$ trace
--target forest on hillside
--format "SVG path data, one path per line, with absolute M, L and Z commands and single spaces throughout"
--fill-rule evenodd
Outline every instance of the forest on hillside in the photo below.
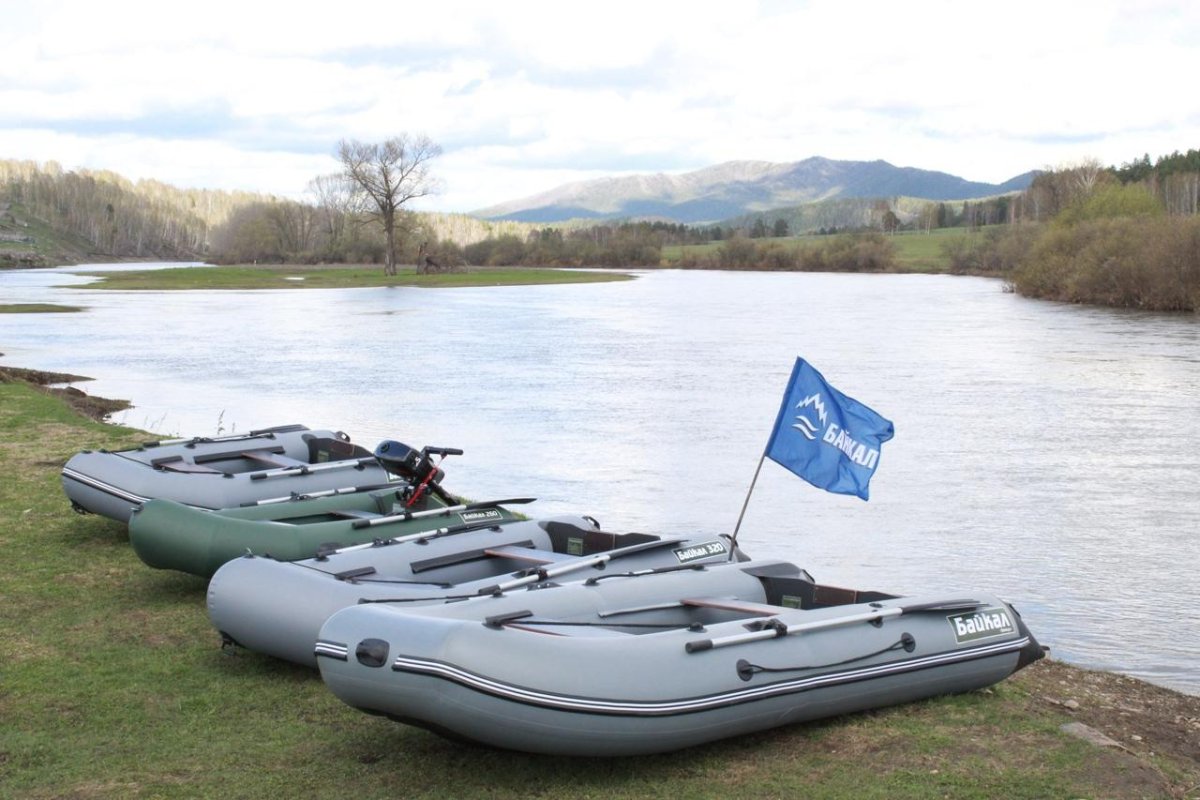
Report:
M 382 257 L 384 238 L 354 205 L 347 189 L 328 178 L 313 179 L 304 201 L 254 193 L 199 189 L 182 189 L 152 180 L 131 181 L 110 171 L 66 170 L 59 163 L 0 160 L 0 256 L 31 250 L 30 219 L 73 244 L 58 254 L 59 260 L 98 259 L 208 260 L 213 262 L 378 263 Z M 405 213 L 401 222 L 412 259 L 421 243 L 446 242 L 458 247 L 490 238 L 508 235 L 524 236 L 531 227 L 520 223 L 483 221 L 464 214 Z
M 66 171 L 56 162 L 0 161 L 0 201 L 6 209 L 0 220 L 0 236 L 20 237 L 25 217 L 32 217 L 54 231 L 83 241 L 86 255 L 115 258 L 193 259 L 206 252 L 211 230 L 229 216 L 233 209 L 249 200 L 249 195 L 205 190 L 183 190 L 151 180 L 134 183 L 114 173 L 102 171 Z

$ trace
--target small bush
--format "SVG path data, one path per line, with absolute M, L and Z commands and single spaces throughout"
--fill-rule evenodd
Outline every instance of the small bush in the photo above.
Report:
M 735 237 L 724 242 L 717 251 L 717 257 L 718 265 L 724 269 L 749 269 L 757 266 L 759 258 L 758 248 L 756 244 L 747 238 Z
M 824 261 L 828 269 L 839 271 L 862 272 L 887 270 L 894 266 L 895 258 L 895 246 L 884 235 L 876 232 L 838 236 L 825 248 Z

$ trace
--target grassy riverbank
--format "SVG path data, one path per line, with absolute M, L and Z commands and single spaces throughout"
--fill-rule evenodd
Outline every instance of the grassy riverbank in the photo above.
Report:
M 148 569 L 132 553 L 124 525 L 70 511 L 58 481 L 62 463 L 79 449 L 130 447 L 150 435 L 86 419 L 58 397 L 0 371 L 0 548 L 7 558 L 0 574 L 0 624 L 5 631 L 0 686 L 0 797 L 167 797 L 553 797 L 565 800 L 588 797 L 1025 798 L 1182 798 L 1200 794 L 1200 700 L 1122 677 L 1044 661 L 987 691 L 787 728 L 672 754 L 627 760 L 578 760 L 536 757 L 459 745 L 419 730 L 356 712 L 337 701 L 311 671 L 243 652 L 223 654 L 205 613 L 205 582 L 198 578 Z M 1106 748 L 1062 732 L 1066 724 L 1083 724 L 1114 739 Z
M 77 312 L 82 311 L 83 307 L 56 304 L 42 303 L 17 303 L 15 304 L 0 304 L 0 313 L 54 313 Z
M 135 271 L 82 273 L 100 277 L 102 281 L 86 285 L 90 289 L 147 290 L 229 290 L 304 288 L 340 288 L 405 286 L 434 288 L 600 282 L 630 279 L 629 275 L 617 272 L 577 271 L 554 269 L 472 267 L 461 272 L 418 275 L 413 268 L 401 268 L 396 276 L 385 276 L 380 266 L 267 266 L 241 265 L 199 268 L 185 267 Z

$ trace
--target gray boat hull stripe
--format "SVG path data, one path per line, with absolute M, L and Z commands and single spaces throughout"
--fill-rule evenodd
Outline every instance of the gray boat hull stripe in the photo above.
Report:
M 63 476 L 89 487 L 123 500 L 138 504 L 142 504 L 151 498 L 140 496 L 71 469 L 65 468 L 61 471 Z
M 348 660 L 349 651 L 348 646 L 344 644 L 325 641 L 318 641 L 315 646 L 314 653 L 317 656 L 321 656 L 333 658 L 344 661 Z
M 1019 651 L 1030 643 L 1028 636 L 1018 639 L 973 648 L 825 674 L 784 680 L 765 685 L 711 695 L 668 702 L 652 701 L 609 701 L 542 692 L 494 680 L 443 662 L 399 656 L 393 662 L 391 670 L 431 676 L 454 682 L 474 690 L 524 704 L 575 712 L 638 716 L 660 716 L 691 713 L 749 702 L 829 686 L 933 668 Z

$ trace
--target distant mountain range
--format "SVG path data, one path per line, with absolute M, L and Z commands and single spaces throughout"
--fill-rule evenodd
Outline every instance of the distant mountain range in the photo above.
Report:
M 543 193 L 476 211 L 472 215 L 486 219 L 542 223 L 562 222 L 571 219 L 660 219 L 691 224 L 716 222 L 743 215 L 835 199 L 905 197 L 939 201 L 963 201 L 1027 189 L 1037 172 L 1030 171 L 1000 184 L 973 182 L 942 172 L 895 166 L 885 161 L 843 161 L 814 157 L 796 162 L 733 161 L 678 175 L 657 174 L 597 179 L 567 184 Z

